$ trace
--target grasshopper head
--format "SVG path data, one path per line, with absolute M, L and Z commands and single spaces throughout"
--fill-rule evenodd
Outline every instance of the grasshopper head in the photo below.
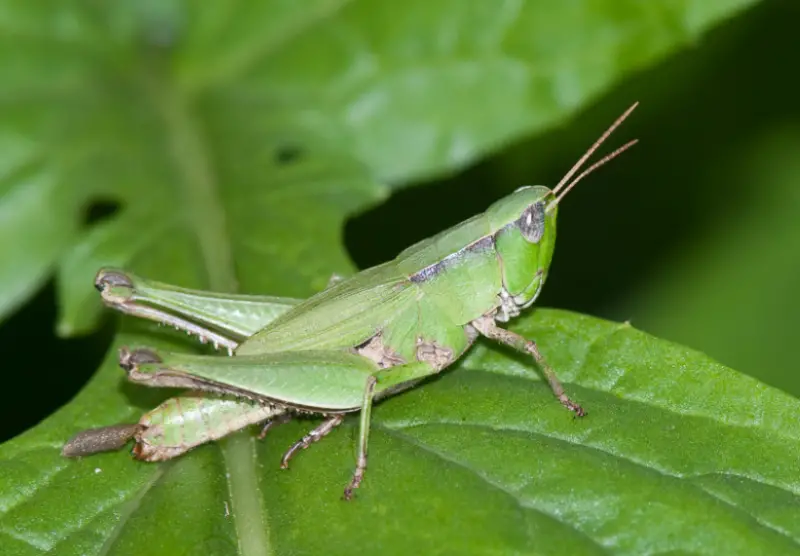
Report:
M 579 160 L 552 190 L 544 186 L 525 186 L 518 189 L 511 195 L 495 203 L 487 212 L 492 228 L 495 232 L 495 248 L 502 262 L 503 289 L 500 293 L 503 316 L 512 315 L 529 306 L 536 300 L 546 278 L 554 250 L 558 204 L 577 183 L 598 168 L 635 144 L 636 140 L 626 143 L 576 175 L 586 161 L 602 143 L 622 122 L 638 104 L 634 104 L 613 123 Z
M 545 280 L 554 250 L 556 231 L 557 203 L 548 211 L 549 204 L 555 199 L 552 190 L 544 186 L 524 186 L 492 205 L 487 212 L 492 227 L 495 231 L 495 248 L 501 263 L 503 286 L 501 297 L 506 305 L 504 314 L 517 314 L 518 310 L 527 307 L 535 300 Z

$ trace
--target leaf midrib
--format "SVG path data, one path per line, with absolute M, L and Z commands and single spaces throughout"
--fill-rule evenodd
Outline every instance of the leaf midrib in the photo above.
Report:
M 229 238 L 217 182 L 210 160 L 210 151 L 204 139 L 201 127 L 194 114 L 190 99 L 172 86 L 163 82 L 163 78 L 157 77 L 148 80 L 148 92 L 166 127 L 171 159 L 177 169 L 179 194 L 185 203 L 185 214 L 189 225 L 196 238 L 207 276 L 209 288 L 214 291 L 233 292 L 237 287 Z
M 162 76 L 151 76 L 145 79 L 149 98 L 164 121 L 171 158 L 178 175 L 176 186 L 184 203 L 186 222 L 195 236 L 206 274 L 208 287 L 213 291 L 234 292 L 238 289 L 227 226 L 217 180 L 212 165 L 210 151 L 206 143 L 202 127 L 194 113 L 191 99 Z M 243 556 L 268 556 L 273 553 L 268 533 L 268 519 L 259 494 L 256 460 L 250 438 L 242 434 L 232 436 L 220 444 L 224 464 L 239 552 Z

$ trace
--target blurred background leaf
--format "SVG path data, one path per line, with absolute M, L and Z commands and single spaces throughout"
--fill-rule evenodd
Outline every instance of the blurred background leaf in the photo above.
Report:
M 0 313 L 7 319 L 0 330 L 0 350 L 6 357 L 7 391 L 21 393 L 3 407 L 4 439 L 34 425 L 78 393 L 107 351 L 114 326 L 90 285 L 100 264 L 124 265 L 149 276 L 186 285 L 303 296 L 323 285 L 331 271 L 347 272 L 386 260 L 408 245 L 484 209 L 492 201 L 525 183 L 553 184 L 615 116 L 636 99 L 643 103 L 616 141 L 638 136 L 643 143 L 572 193 L 559 216 L 559 249 L 540 303 L 624 321 L 668 339 L 680 341 L 790 393 L 800 395 L 791 335 L 800 328 L 795 291 L 799 271 L 796 188 L 800 79 L 786 67 L 799 51 L 800 6 L 790 0 L 755 2 L 741 0 L 542 2 L 380 2 L 321 0 L 302 4 L 282 1 L 202 4 L 178 1 L 66 1 L 52 4 L 7 0 L 0 9 Z M 149 403 L 148 395 L 125 393 L 132 401 L 119 415 Z M 114 365 L 107 365 L 108 381 L 121 382 Z
M 659 276 L 634 293 L 628 303 L 631 310 L 641 311 L 640 325 L 650 330 L 734 361 L 760 378 L 796 394 L 800 393 L 796 361 L 792 348 L 800 326 L 800 297 L 796 294 L 800 281 L 800 266 L 796 254 L 800 248 L 800 150 L 800 125 L 787 122 L 787 127 L 773 126 L 755 136 L 751 142 L 733 151 L 728 165 L 721 166 L 717 180 L 738 185 L 746 193 L 734 202 L 730 215 L 712 214 L 709 229 L 679 253 L 668 260 L 658 272 Z M 669 301 L 681 299 L 679 312 Z

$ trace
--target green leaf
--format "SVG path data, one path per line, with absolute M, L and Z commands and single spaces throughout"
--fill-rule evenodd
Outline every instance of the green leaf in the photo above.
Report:
M 66 461 L 59 453 L 63 440 L 75 431 L 99 422 L 134 421 L 147 405 L 136 388 L 121 388 L 113 351 L 104 368 L 74 402 L 29 434 L 5 445 L 0 452 L 0 476 L 4 477 L 0 530 L 6 554 L 140 554 L 145 546 L 148 554 L 349 554 L 356 553 L 533 554 L 669 553 L 702 554 L 800 554 L 800 488 L 795 463 L 800 455 L 799 401 L 723 366 L 702 355 L 622 325 L 561 311 L 538 310 L 513 328 L 538 342 L 572 394 L 590 413 L 576 420 L 557 403 L 526 360 L 481 344 L 456 368 L 418 388 L 379 404 L 375 410 L 369 471 L 355 499 L 348 504 L 339 498 L 354 466 L 355 418 L 295 459 L 289 471 L 279 470 L 280 455 L 314 423 L 298 421 L 273 429 L 264 441 L 257 441 L 252 430 L 164 464 L 138 463 L 122 452 Z M 119 341 L 168 347 L 161 336 L 129 331 Z
M 391 188 L 458 169 L 518 137 L 555 126 L 631 72 L 698 38 L 706 28 L 749 4 L 751 0 L 544 2 L 427 2 L 351 1 L 183 3 L 176 0 L 103 3 L 67 0 L 46 6 L 25 0 L 8 0 L 0 10 L 0 148 L 0 315 L 7 314 L 57 271 L 63 335 L 93 328 L 102 309 L 91 281 L 99 265 L 124 266 L 150 278 L 218 290 L 304 295 L 323 286 L 330 273 L 353 270 L 340 241 L 346 218 L 386 198 Z M 34 429 L 0 447 L 0 547 L 4 554 L 331 554 L 408 552 L 467 554 L 505 553 L 790 552 L 796 546 L 798 506 L 790 462 L 797 460 L 796 401 L 697 355 L 626 328 L 568 314 L 542 311 L 519 327 L 542 341 L 544 350 L 591 416 L 576 422 L 558 406 L 524 361 L 479 348 L 453 372 L 376 407 L 369 473 L 353 504 L 338 500 L 355 460 L 353 421 L 296 460 L 290 472 L 277 470 L 281 452 L 313 425 L 297 421 L 277 429 L 259 444 L 247 432 L 165 464 L 142 464 L 121 452 L 68 461 L 59 454 L 65 439 L 83 428 L 137 419 L 165 396 L 123 383 L 115 352 L 124 343 L 190 349 L 170 334 L 127 322 L 98 373 L 76 399 Z M 101 221 L 87 221 L 86 214 L 94 204 L 119 207 Z

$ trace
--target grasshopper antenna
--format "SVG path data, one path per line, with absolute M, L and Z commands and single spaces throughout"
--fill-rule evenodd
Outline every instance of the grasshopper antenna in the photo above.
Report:
M 638 106 L 639 102 L 635 102 L 620 116 L 613 123 L 595 142 L 564 176 L 552 191 L 552 195 L 557 195 L 559 199 L 581 179 L 593 170 L 610 160 L 634 144 L 634 141 L 615 151 L 583 172 L 574 180 L 569 182 L 573 175 L 578 172 L 586 161 L 631 113 Z M 566 190 L 559 195 L 559 191 L 566 186 Z M 558 202 L 554 202 L 549 205 L 554 207 Z
M 554 200 L 550 202 L 546 208 L 546 212 L 548 212 L 557 205 L 564 196 L 580 181 L 595 170 L 608 162 L 633 146 L 638 142 L 638 138 L 630 141 L 602 158 L 587 168 L 582 172 L 573 180 L 569 183 L 566 187 Z

